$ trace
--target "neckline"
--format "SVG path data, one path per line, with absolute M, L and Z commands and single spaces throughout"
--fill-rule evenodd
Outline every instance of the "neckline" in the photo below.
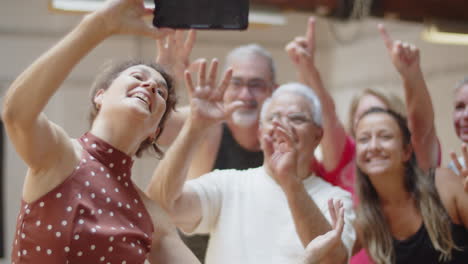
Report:
M 102 139 L 94 135 L 90 132 L 86 132 L 79 140 L 80 143 L 87 152 L 94 158 L 100 162 L 107 167 L 110 171 L 117 172 L 130 172 L 134 162 L 130 156 L 116 148 L 109 143 Z

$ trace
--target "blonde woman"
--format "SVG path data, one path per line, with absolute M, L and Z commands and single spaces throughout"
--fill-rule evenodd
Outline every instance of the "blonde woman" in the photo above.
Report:
M 457 264 L 468 263 L 468 191 L 464 190 L 463 183 L 468 177 L 468 171 L 463 169 L 460 178 L 449 169 L 432 169 L 424 171 L 419 166 L 413 144 L 414 140 L 408 127 L 406 119 L 393 111 L 380 108 L 372 108 L 363 114 L 356 124 L 356 137 L 357 191 L 359 199 L 356 224 L 362 245 L 376 264 L 401 263 L 444 263 Z

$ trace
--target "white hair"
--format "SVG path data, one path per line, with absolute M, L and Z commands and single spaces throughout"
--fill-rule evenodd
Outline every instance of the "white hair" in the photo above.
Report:
M 270 52 L 269 52 L 261 46 L 257 44 L 249 44 L 247 45 L 243 45 L 236 48 L 232 50 L 227 54 L 226 59 L 226 69 L 236 58 L 243 57 L 253 55 L 255 55 L 264 58 L 267 62 L 271 74 L 271 78 L 274 83 L 276 80 L 276 71 L 273 58 Z
M 310 113 L 312 116 L 312 120 L 316 126 L 322 127 L 322 115 L 321 104 L 318 98 L 311 88 L 305 85 L 298 83 L 288 83 L 278 87 L 269 98 L 264 101 L 261 111 L 260 116 L 262 121 L 264 120 L 268 106 L 270 105 L 272 99 L 277 97 L 286 93 L 292 93 L 302 97 L 307 100 L 310 108 Z

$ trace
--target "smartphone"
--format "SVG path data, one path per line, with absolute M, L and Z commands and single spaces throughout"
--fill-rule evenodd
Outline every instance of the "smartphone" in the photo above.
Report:
M 245 30 L 248 26 L 249 0 L 154 0 L 155 4 L 153 24 L 158 27 L 163 27 L 189 29 L 209 29 L 232 30 Z

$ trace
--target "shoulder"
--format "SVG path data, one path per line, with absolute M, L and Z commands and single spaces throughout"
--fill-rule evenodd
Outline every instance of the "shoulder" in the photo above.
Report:
M 440 198 L 449 215 L 454 222 L 459 222 L 459 219 L 456 201 L 460 194 L 463 194 L 463 184 L 461 178 L 457 175 L 449 168 L 438 168 L 435 172 L 435 185 Z

